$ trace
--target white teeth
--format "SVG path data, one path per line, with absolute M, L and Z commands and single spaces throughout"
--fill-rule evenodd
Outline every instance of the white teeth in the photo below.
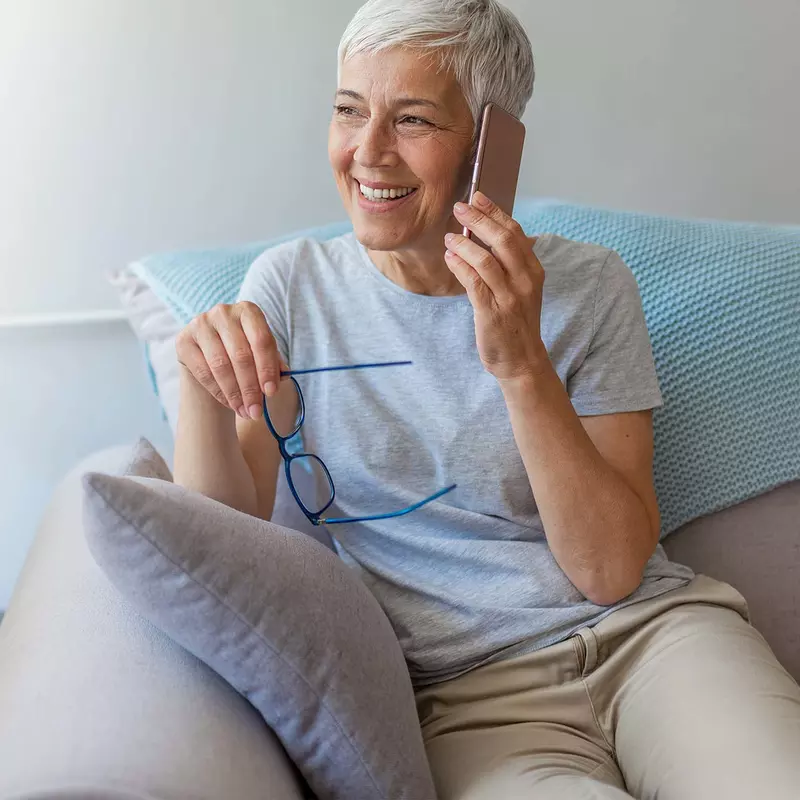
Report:
M 380 201 L 400 198 L 404 197 L 415 190 L 405 187 L 388 189 L 375 189 L 359 184 L 362 195 L 371 200 L 376 201 Z

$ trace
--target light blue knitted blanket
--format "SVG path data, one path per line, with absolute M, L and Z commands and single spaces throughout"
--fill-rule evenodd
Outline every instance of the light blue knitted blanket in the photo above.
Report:
M 665 406 L 653 412 L 656 447 L 654 477 L 662 515 L 662 536 L 670 533 L 688 521 L 745 500 L 800 477 L 800 228 L 710 221 L 690 221 L 603 210 L 545 200 L 528 200 L 518 203 L 515 216 L 529 234 L 549 232 L 576 240 L 598 243 L 616 250 L 633 270 L 639 284 Z M 249 265 L 266 247 L 303 235 L 325 240 L 352 229 L 344 223 L 291 234 L 268 242 L 218 250 L 154 255 L 132 266 L 183 322 L 219 302 L 233 302 Z

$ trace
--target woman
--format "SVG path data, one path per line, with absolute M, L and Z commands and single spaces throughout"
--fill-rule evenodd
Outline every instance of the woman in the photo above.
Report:
M 411 360 L 413 365 L 313 374 L 301 378 L 305 407 L 304 448 L 322 457 L 339 487 L 331 517 L 370 516 L 409 506 L 449 483 L 458 488 L 402 517 L 332 526 L 337 551 L 373 591 L 390 617 L 406 654 L 432 769 L 441 800 L 520 798 L 795 798 L 800 790 L 800 691 L 746 619 L 745 602 L 735 590 L 668 561 L 658 542 L 659 514 L 652 481 L 652 411 L 661 401 L 636 281 L 616 252 L 547 235 L 531 239 L 483 195 L 463 206 L 480 110 L 490 101 L 521 117 L 533 89 L 533 62 L 529 40 L 513 15 L 493 0 L 372 0 L 359 10 L 340 42 L 338 88 L 329 136 L 329 161 L 355 232 L 323 244 L 303 239 L 269 250 L 252 265 L 237 304 L 217 307 L 194 320 L 178 338 L 183 383 L 175 468 L 179 482 L 250 514 L 271 518 L 281 455 L 261 411 L 265 393 L 272 427 L 289 431 L 298 412 L 298 392 L 280 370 Z M 459 234 L 466 225 L 488 248 Z

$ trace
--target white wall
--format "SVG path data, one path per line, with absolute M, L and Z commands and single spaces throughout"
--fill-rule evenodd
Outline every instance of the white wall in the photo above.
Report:
M 148 251 L 255 239 L 343 216 L 326 163 L 325 138 L 335 79 L 335 49 L 340 34 L 360 0 L 0 0 L 0 315 L 106 308 L 116 303 L 103 275 L 110 269 Z M 787 222 L 799 222 L 800 112 L 796 82 L 800 73 L 800 5 L 794 0 L 716 0 L 643 2 L 639 0 L 508 0 L 530 32 L 538 62 L 537 88 L 526 118 L 530 133 L 521 191 L 610 206 L 681 215 Z M 147 386 L 134 341 L 120 325 L 82 329 L 0 332 L 0 609 L 5 604 L 42 507 L 58 475 L 80 454 L 146 433 L 167 447 L 169 440 Z
M 800 223 L 800 85 L 800 4 L 795 0 L 601 0 L 508 0 L 508 5 L 520 14 L 531 36 L 538 65 L 537 85 L 526 118 L 530 132 L 525 189 L 597 205 L 675 215 Z
M 106 324 L 71 331 L 43 329 L 0 330 L 0 360 L 2 379 L 0 394 L 0 492 L 0 609 L 5 607 L 38 520 L 57 480 L 80 458 L 111 444 L 134 441 L 140 435 L 146 435 L 162 452 L 169 453 L 172 439 L 149 387 L 142 364 L 141 348 L 125 324 Z

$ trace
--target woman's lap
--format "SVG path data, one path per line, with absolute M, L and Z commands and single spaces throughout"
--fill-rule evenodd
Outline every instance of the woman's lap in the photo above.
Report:
M 796 796 L 800 778 L 800 688 L 778 663 L 761 636 L 744 619 L 745 608 L 740 596 L 730 587 L 700 576 L 685 588 L 619 611 L 579 637 L 522 657 L 488 665 L 449 682 L 420 690 L 417 697 L 425 741 L 441 800 L 473 800 L 539 798 L 620 798 L 630 796 L 663 800 L 702 800 L 715 796 L 735 799 L 762 795 L 779 800 Z
M 613 701 L 605 707 L 606 720 L 615 728 L 616 755 L 631 794 L 635 797 L 684 800 L 714 797 L 737 798 L 767 797 L 778 800 L 797 797 L 800 790 L 800 688 L 777 661 L 761 635 L 734 612 L 716 608 L 691 606 L 670 612 L 657 641 L 652 642 L 648 658 L 627 673 L 627 679 L 605 695 Z M 625 658 L 619 660 L 619 667 L 625 670 Z

